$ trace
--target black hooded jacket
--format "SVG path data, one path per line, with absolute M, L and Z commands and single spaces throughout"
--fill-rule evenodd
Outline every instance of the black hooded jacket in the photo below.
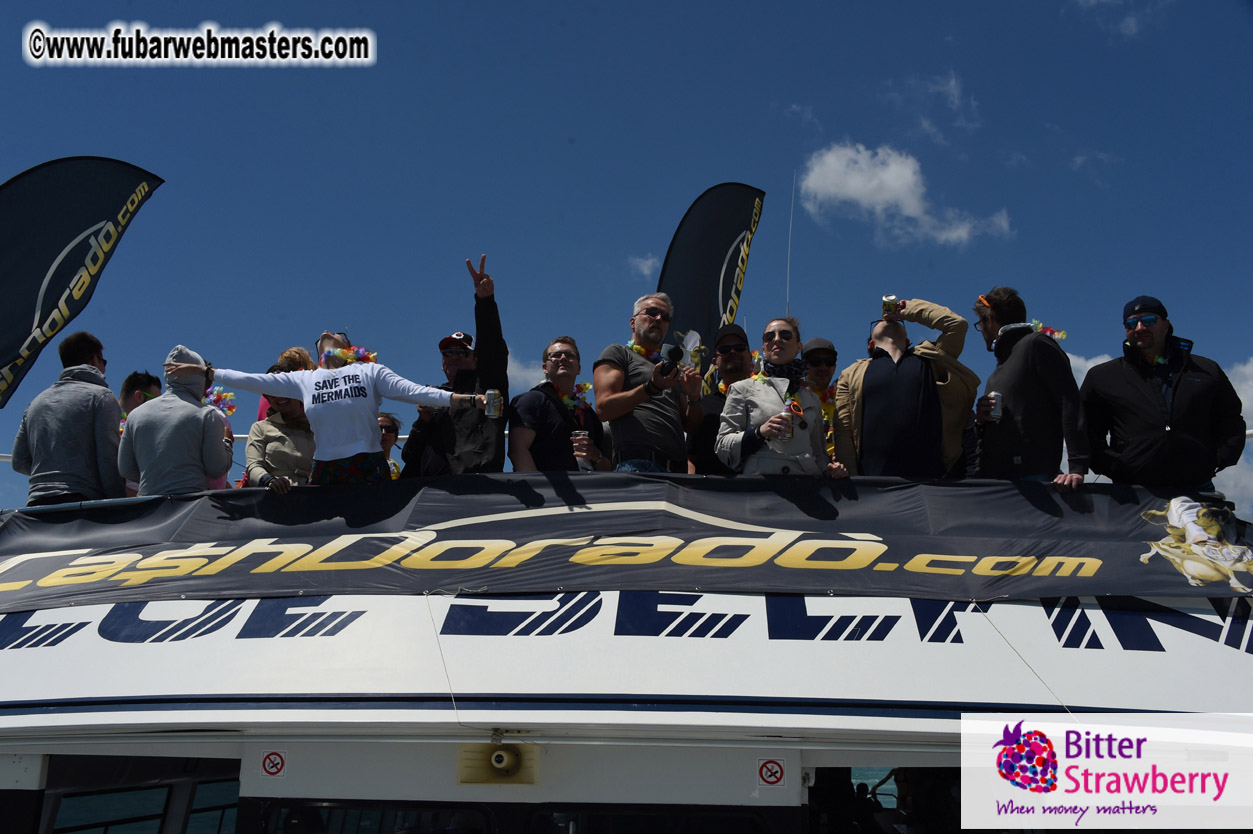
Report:
M 1217 470 L 1236 464 L 1245 445 L 1245 422 L 1241 415 L 1241 401 L 1227 377 L 1215 361 L 1191 354 L 1192 341 L 1170 336 L 1167 341 L 1167 358 L 1164 366 L 1149 366 L 1131 346 L 1124 344 L 1124 356 L 1090 369 L 1080 390 L 1091 446 L 1091 468 L 1116 482 L 1155 486 L 1193 487 L 1209 482 Z

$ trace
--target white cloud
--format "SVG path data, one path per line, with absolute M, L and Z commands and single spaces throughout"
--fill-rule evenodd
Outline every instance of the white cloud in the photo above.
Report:
M 1128 40 L 1136 38 L 1144 34 L 1147 28 L 1160 24 L 1166 7 L 1172 4 L 1174 0 L 1074 0 L 1075 4 L 1086 18 L 1092 21 L 1102 30 L 1116 34 Z
M 633 270 L 645 279 L 650 279 L 656 277 L 660 264 L 660 260 L 655 256 L 650 253 L 643 257 L 628 257 L 628 262 Z
M 802 125 L 808 125 L 814 127 L 819 133 L 823 133 L 823 126 L 814 115 L 813 109 L 812 105 L 791 104 L 784 111 L 786 116 L 795 116 L 800 118 Z
M 920 127 L 924 133 L 939 145 L 947 145 L 949 144 L 943 134 L 927 116 L 920 116 Z
M 1236 506 L 1237 515 L 1244 520 L 1253 519 L 1253 451 L 1246 442 L 1245 453 L 1237 465 L 1222 471 L 1215 479 L 1215 484 Z M 1249 409 L 1253 402 L 1253 357 L 1245 362 L 1225 370 L 1244 406 L 1243 411 L 1247 422 L 1250 415 Z
M 953 115 L 953 126 L 972 131 L 982 125 L 978 110 L 978 104 L 973 96 L 964 95 L 962 81 L 955 71 L 951 70 L 947 75 L 934 77 L 925 82 L 926 91 L 941 95 Z
M 1108 354 L 1102 354 L 1092 358 L 1087 358 L 1066 352 L 1070 362 L 1072 371 L 1078 384 L 1082 385 L 1087 372 L 1094 366 L 1110 361 L 1113 357 Z
M 1031 162 L 1025 153 L 1016 150 L 1007 153 L 1005 159 L 1005 163 L 1007 167 L 1018 167 L 1024 165 L 1031 165 Z
M 816 221 L 827 211 L 843 212 L 871 220 L 875 225 L 877 238 L 908 242 L 926 240 L 951 245 L 963 245 L 979 234 L 1002 236 L 1011 234 L 1009 215 L 1004 208 L 987 218 L 978 218 L 955 208 L 933 209 L 926 200 L 926 189 L 919 162 L 912 156 L 885 145 L 871 151 L 861 144 L 836 143 L 812 155 L 806 163 L 801 182 L 802 205 Z
M 524 362 L 517 359 L 511 354 L 508 359 L 507 373 L 509 378 L 511 395 L 517 394 L 534 387 L 545 380 L 541 363 L 537 362 Z

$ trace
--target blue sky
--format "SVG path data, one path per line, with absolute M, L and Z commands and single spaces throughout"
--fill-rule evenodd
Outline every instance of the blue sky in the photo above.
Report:
M 1253 355 L 1241 322 L 1216 316 L 1249 300 L 1253 179 L 1253 4 L 1231 0 L 1202 3 L 1072 0 L 1050 2 L 703 4 L 226 2 L 197 4 L 116 0 L 112 2 L 7 3 L 0 12 L 0 62 L 8 111 L 0 138 L 0 180 L 61 155 L 109 155 L 143 166 L 167 180 L 130 228 L 90 307 L 70 328 L 91 330 L 104 341 L 114 391 L 130 369 L 158 370 L 171 345 L 185 342 L 220 366 L 262 371 L 291 344 L 310 346 L 322 328 L 343 329 L 416 382 L 442 383 L 436 342 L 454 329 L 473 330 L 472 286 L 463 261 L 486 252 L 514 361 L 515 393 L 538 381 L 538 356 L 553 335 L 572 334 L 583 349 L 585 378 L 603 346 L 627 339 L 631 301 L 653 287 L 674 228 L 694 197 L 718 181 L 741 180 L 768 192 L 744 290 L 741 322 L 750 333 L 787 307 L 801 318 L 803 335 L 831 338 L 845 366 L 859 356 L 882 293 L 927 298 L 966 313 L 977 294 L 1002 283 L 1019 288 L 1033 317 L 1063 329 L 1078 372 L 1119 350 L 1121 305 L 1142 292 L 1162 298 L 1178 331 L 1226 369 L 1247 402 L 1253 402 Z M 378 63 L 366 68 L 28 67 L 19 36 L 32 19 L 59 29 L 104 28 L 114 20 L 185 29 L 209 20 L 223 27 L 368 28 L 377 34 Z M 54 353 L 46 352 L 0 417 L 0 436 L 13 437 L 24 407 L 60 370 Z M 1253 514 L 1253 463 L 1224 479 L 1246 518 Z M 0 506 L 24 504 L 25 478 L 0 472 Z M 984 378 L 994 365 L 975 336 L 961 358 Z M 256 398 L 240 393 L 234 428 L 246 434 Z M 789 211 L 796 179 L 787 297 Z

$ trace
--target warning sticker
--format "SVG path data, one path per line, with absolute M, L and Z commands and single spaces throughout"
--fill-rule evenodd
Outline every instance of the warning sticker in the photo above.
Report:
M 266 777 L 277 778 L 285 777 L 285 751 L 268 751 L 262 754 L 261 763 L 261 767 L 262 775 Z
M 784 765 L 780 760 L 772 759 L 759 759 L 758 780 L 758 784 L 762 786 L 782 786 L 784 783 Z

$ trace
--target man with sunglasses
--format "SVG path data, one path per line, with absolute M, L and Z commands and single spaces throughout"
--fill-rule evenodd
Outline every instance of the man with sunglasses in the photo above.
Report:
M 472 473 L 502 472 L 504 467 L 506 416 L 489 419 L 481 409 L 451 409 L 420 406 L 418 419 L 411 425 L 409 437 L 402 450 L 403 477 Z M 469 334 L 459 331 L 440 339 L 438 346 L 447 383 L 438 387 L 458 394 L 482 394 L 491 389 L 499 390 L 504 403 L 508 403 L 508 348 L 503 335 L 492 277 L 485 270 L 484 254 L 477 270 L 468 258 L 466 264 L 474 284 L 477 341 Z
M 684 430 L 695 431 L 702 417 L 700 374 L 693 368 L 670 363 L 660 355 L 673 313 L 673 306 L 668 294 L 656 293 L 637 298 L 629 321 L 633 338 L 625 345 L 609 345 L 594 363 L 595 400 L 601 417 L 610 421 L 616 467 L 618 471 L 687 473 L 688 469 Z
M 873 323 L 867 345 L 869 357 L 855 362 L 839 376 L 836 393 L 836 456 L 855 475 L 936 478 L 953 474 L 962 456 L 962 435 L 980 383 L 977 375 L 958 361 L 969 325 L 965 319 L 947 307 L 918 299 L 901 299 L 895 311 L 885 312 Z M 940 331 L 939 338 L 914 346 L 906 333 L 905 322 L 915 322 Z
M 1192 353 L 1192 341 L 1175 336 L 1164 304 L 1152 296 L 1139 296 L 1126 304 L 1123 311 L 1123 356 L 1090 369 L 1080 391 L 1092 453 L 1092 470 L 1110 477 L 1113 482 L 1212 490 L 1215 472 L 1236 463 L 1243 452 L 1246 427 L 1238 394 L 1216 362 Z
M 717 457 L 715 446 L 723 409 L 727 398 L 727 391 L 732 384 L 750 376 L 754 370 L 746 332 L 739 325 L 732 323 L 722 326 L 716 333 L 712 363 L 717 375 L 717 385 L 701 398 L 702 416 L 698 429 L 688 435 L 688 458 L 692 471 L 697 474 L 731 475 L 735 472 Z
M 824 425 L 826 432 L 827 456 L 835 456 L 835 387 L 832 383 L 839 355 L 829 340 L 819 337 L 806 340 L 802 350 L 802 357 L 808 366 L 804 384 L 818 397 L 821 404 Z
M 542 355 L 543 383 L 518 396 L 511 404 L 509 454 L 515 472 L 542 471 L 579 471 L 582 459 L 591 470 L 610 471 L 612 467 L 607 441 L 600 418 L 586 397 L 588 385 L 576 382 L 581 370 L 581 358 L 576 341 L 570 336 L 558 336 L 547 345 Z
M 1001 417 L 995 418 L 993 401 L 986 393 L 977 403 L 978 460 L 977 475 L 984 478 L 1052 481 L 1060 492 L 1078 489 L 1089 466 L 1089 441 L 1082 424 L 1078 390 L 1067 354 L 1052 336 L 1038 331 L 1028 322 L 1025 303 L 1013 288 L 999 287 L 979 296 L 973 308 L 988 351 L 995 353 L 997 365 L 986 384 L 986 391 L 1001 393 Z M 1068 462 L 1068 473 L 1059 472 L 1064 439 Z

